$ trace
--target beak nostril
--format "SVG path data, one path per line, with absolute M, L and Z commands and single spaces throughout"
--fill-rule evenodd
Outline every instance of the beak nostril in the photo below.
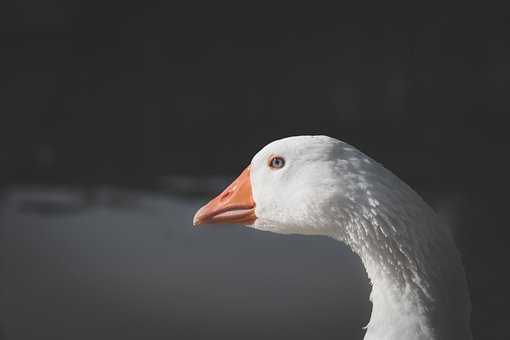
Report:
M 225 192 L 221 195 L 220 200 L 224 200 L 225 199 L 231 195 L 231 191 L 226 191 L 228 192 Z

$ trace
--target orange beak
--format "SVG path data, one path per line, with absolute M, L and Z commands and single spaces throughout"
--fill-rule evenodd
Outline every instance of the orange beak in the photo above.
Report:
M 256 220 L 255 209 L 255 203 L 253 199 L 250 176 L 250 166 L 248 166 L 235 181 L 230 184 L 223 192 L 197 211 L 193 220 L 193 225 L 220 223 L 247 224 L 251 224 Z

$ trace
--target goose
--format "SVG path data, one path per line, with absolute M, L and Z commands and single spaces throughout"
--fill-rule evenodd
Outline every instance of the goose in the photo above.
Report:
M 448 227 L 419 195 L 390 171 L 351 145 L 327 136 L 294 136 L 275 141 L 262 148 L 253 158 L 249 166 L 222 193 L 198 210 L 193 219 L 193 226 L 220 223 L 242 224 L 260 230 L 283 234 L 323 235 L 345 243 L 361 260 L 371 284 L 370 300 L 373 304 L 370 320 L 366 327 L 365 340 L 391 340 L 472 339 L 469 325 L 471 308 L 466 279 L 460 256 Z

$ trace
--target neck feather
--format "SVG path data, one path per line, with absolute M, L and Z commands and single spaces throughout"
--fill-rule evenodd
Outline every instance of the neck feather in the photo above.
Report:
M 383 197 L 373 194 L 370 188 L 364 188 L 364 200 L 352 197 L 341 204 L 342 209 L 337 206 L 332 208 L 340 218 L 336 220 L 337 227 L 333 237 L 344 242 L 361 258 L 372 285 L 370 299 L 373 304 L 372 312 L 365 339 L 471 339 L 469 328 L 470 305 L 465 277 L 460 257 L 448 228 L 440 222 L 433 211 L 414 191 L 401 182 L 405 186 L 396 191 L 386 192 Z

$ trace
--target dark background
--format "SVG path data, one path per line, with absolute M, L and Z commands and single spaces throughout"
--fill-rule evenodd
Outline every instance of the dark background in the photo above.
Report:
M 234 175 L 243 169 L 257 150 L 274 139 L 298 134 L 326 134 L 351 143 L 396 173 L 449 218 L 465 263 L 473 301 L 473 332 L 478 339 L 502 338 L 508 316 L 508 221 L 506 217 L 508 190 L 507 170 L 510 64 L 510 18 L 500 9 L 448 6 L 433 8 L 372 7 L 368 3 L 357 8 L 340 5 L 334 9 L 308 5 L 270 6 L 259 4 L 178 4 L 168 1 L 123 2 L 116 5 L 81 1 L 29 1 L 3 2 L 0 11 L 0 188 L 7 206 L 17 192 L 36 187 L 51 192 L 57 188 L 85 192 L 86 200 L 98 201 L 95 189 L 107 187 L 120 196 L 164 193 L 187 204 L 178 228 L 189 228 L 193 210 L 211 196 L 190 196 L 210 190 L 186 186 L 176 194 L 180 181 Z M 293 287 L 295 295 L 281 297 L 278 284 L 257 303 L 248 292 L 241 305 L 219 317 L 216 329 L 193 323 L 193 313 L 174 314 L 175 324 L 165 319 L 164 313 L 120 315 L 106 297 L 112 292 L 96 295 L 102 310 L 111 306 L 115 322 L 83 324 L 76 320 L 88 318 L 80 313 L 69 315 L 68 332 L 59 333 L 57 322 L 39 331 L 41 338 L 65 337 L 77 330 L 86 338 L 117 338 L 200 337 L 303 336 L 341 337 L 333 323 L 305 322 L 315 316 L 319 320 L 318 304 L 304 299 L 299 310 L 307 311 L 285 320 L 293 303 L 321 288 L 304 284 Z M 76 290 L 59 294 L 69 286 L 65 283 L 45 300 L 33 299 L 15 289 L 19 282 L 43 275 L 30 266 L 13 281 L 23 251 L 11 241 L 21 217 L 5 207 L 2 221 L 3 253 L 4 299 L 25 297 L 25 305 L 15 313 L 16 303 L 4 304 L 0 326 L 6 339 L 25 339 L 37 317 L 25 312 L 38 307 L 50 316 L 57 300 L 72 301 Z M 305 241 L 298 237 L 293 250 L 313 256 L 313 242 L 333 260 L 347 256 L 352 269 L 362 274 L 362 268 L 344 248 L 335 253 L 335 245 L 325 241 Z M 354 304 L 365 303 L 352 325 L 357 331 L 369 315 L 367 279 Z M 31 192 L 18 208 L 46 212 L 45 197 L 34 200 Z M 257 236 L 270 243 L 275 257 L 283 256 L 277 245 L 288 240 L 279 236 Z M 33 246 L 20 240 L 30 232 L 39 232 L 37 218 L 33 216 L 32 226 L 14 238 L 33 251 Z M 276 261 L 281 269 L 299 267 L 288 254 Z M 64 222 L 43 216 L 46 231 Z M 236 276 L 227 268 L 237 268 L 235 263 L 225 262 L 224 276 Z M 227 323 L 232 314 L 238 315 L 242 328 Z M 260 334 L 253 328 L 266 322 L 271 326 Z M 235 240 L 249 247 L 250 240 L 240 236 Z M 205 231 L 204 244 L 217 236 Z M 188 285 L 202 285 L 199 270 L 196 279 Z M 258 268 L 265 266 L 254 257 L 252 265 Z M 43 250 L 28 262 L 46 252 L 44 243 L 37 244 Z M 109 267 L 100 256 L 95 265 Z M 182 295 L 182 291 L 164 292 L 160 293 Z M 233 298 L 225 289 L 222 298 Z M 284 286 L 288 276 L 279 274 Z M 229 229 L 219 233 L 228 239 Z M 26 325 L 24 334 L 16 325 Z M 220 327 L 238 329 L 230 333 Z M 218 309 L 227 308 L 215 300 Z M 246 320 L 240 316 L 250 309 Z M 59 202 L 72 200 L 64 195 Z M 353 331 L 351 338 L 363 336 Z M 89 305 L 91 316 L 97 310 Z

